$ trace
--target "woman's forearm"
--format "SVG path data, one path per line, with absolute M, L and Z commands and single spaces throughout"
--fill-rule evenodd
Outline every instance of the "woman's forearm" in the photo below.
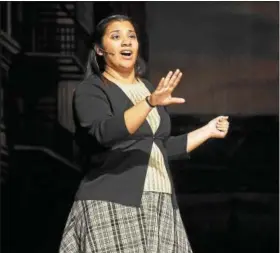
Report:
M 144 99 L 143 101 L 142 101 L 129 109 L 125 111 L 124 116 L 126 126 L 129 133 L 131 134 L 135 133 L 145 120 L 147 116 L 152 109 Z
M 200 146 L 202 144 L 210 138 L 210 133 L 208 129 L 207 130 L 207 125 L 204 126 L 193 131 L 189 133 L 188 134 L 188 138 L 186 150 L 188 153 Z

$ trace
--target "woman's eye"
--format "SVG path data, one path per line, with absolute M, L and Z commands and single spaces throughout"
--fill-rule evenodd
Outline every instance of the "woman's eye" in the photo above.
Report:
M 119 39 L 119 35 L 113 35 L 111 38 L 115 40 L 118 39 Z
M 114 40 L 116 40 L 120 39 L 120 35 L 113 35 L 110 37 Z M 135 34 L 131 34 L 130 36 L 129 34 L 129 38 L 134 39 L 138 38 L 137 37 Z

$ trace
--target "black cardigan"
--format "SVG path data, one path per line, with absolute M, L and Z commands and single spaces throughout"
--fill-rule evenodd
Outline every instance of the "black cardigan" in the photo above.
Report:
M 172 197 L 174 206 L 177 206 L 172 179 L 169 168 L 168 160 L 186 154 L 187 134 L 174 137 L 170 137 L 171 127 L 170 118 L 164 106 L 158 106 L 157 108 L 161 119 L 159 128 L 154 135 L 147 121 L 144 122 L 135 133 L 131 135 L 127 130 L 124 119 L 124 112 L 133 106 L 132 102 L 118 86 L 112 83 L 104 84 L 100 78 L 96 76 L 90 76 L 77 86 L 74 96 L 74 117 L 76 125 L 76 140 L 82 151 L 88 159 L 84 165 L 87 171 L 85 176 L 80 185 L 76 195 L 76 200 L 105 200 L 125 205 L 138 207 L 140 206 L 152 143 L 155 142 L 163 154 L 166 166 L 170 179 L 172 187 Z M 154 88 L 148 81 L 142 80 L 148 89 L 153 92 Z

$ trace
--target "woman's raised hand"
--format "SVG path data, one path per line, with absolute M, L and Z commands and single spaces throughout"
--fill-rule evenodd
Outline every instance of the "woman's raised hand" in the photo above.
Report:
M 151 95 L 149 98 L 149 102 L 154 106 L 158 106 L 159 105 L 164 106 L 172 104 L 180 104 L 185 102 L 185 99 L 176 97 L 172 97 L 172 93 L 180 81 L 182 76 L 182 72 L 178 69 L 174 72 L 170 71 L 165 78 L 162 78 L 156 89 Z

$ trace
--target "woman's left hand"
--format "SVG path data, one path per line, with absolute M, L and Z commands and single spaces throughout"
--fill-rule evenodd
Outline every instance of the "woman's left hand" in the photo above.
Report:
M 218 116 L 220 117 L 215 118 L 212 120 L 207 124 L 207 128 L 209 132 L 210 138 L 223 138 L 227 135 L 229 127 L 228 116 Z

